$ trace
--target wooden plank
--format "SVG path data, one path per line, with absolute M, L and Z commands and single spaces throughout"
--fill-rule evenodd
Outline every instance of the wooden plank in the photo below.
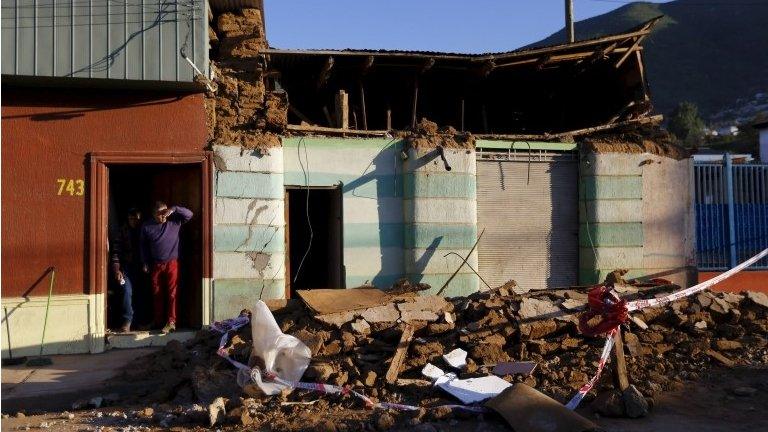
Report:
M 636 49 L 638 49 L 638 48 L 640 44 L 644 39 L 646 35 L 640 35 L 634 43 L 620 59 L 615 65 L 615 68 L 619 68 Z
M 343 129 L 349 129 L 349 109 L 348 94 L 343 90 L 339 90 L 336 96 L 336 115 L 337 127 Z
M 729 368 L 734 366 L 735 362 L 732 360 L 726 357 L 720 353 L 711 349 L 708 349 L 705 353 L 725 366 L 729 367 Z
M 383 137 L 387 136 L 388 131 L 378 130 L 370 130 L 342 129 L 331 127 L 296 125 L 287 125 L 286 129 L 293 132 L 310 134 L 311 133 L 318 133 L 332 135 L 355 136 L 368 136 Z
M 605 124 L 593 127 L 552 134 L 475 134 L 476 139 L 485 139 L 528 140 L 539 140 L 543 141 L 588 134 L 590 133 L 608 130 L 620 127 L 632 125 L 660 123 L 663 119 L 663 115 L 653 115 L 610 124 Z
M 417 114 L 418 94 L 419 86 L 418 79 L 418 75 L 414 80 L 414 91 L 412 105 L 412 110 L 411 129 L 415 129 L 416 124 L 417 120 Z
M 302 300 L 306 303 L 309 308 L 321 315 L 369 308 L 383 305 L 387 303 L 391 300 L 391 296 L 381 290 L 373 288 L 358 288 L 356 289 L 326 289 L 298 290 L 297 293 Z
M 629 380 L 624 352 L 624 346 L 621 334 L 621 328 L 619 327 L 613 337 L 614 341 L 613 355 L 614 365 L 614 379 L 620 391 L 625 391 L 630 385 Z
M 361 104 L 362 118 L 362 126 L 363 130 L 367 130 L 368 128 L 367 121 L 367 117 L 365 97 L 365 92 L 364 87 L 362 81 L 359 81 L 359 87 Z
M 414 330 L 413 326 L 409 324 L 405 324 L 397 349 L 393 357 L 388 370 L 385 376 L 386 383 L 392 384 L 396 382 L 399 371 L 406 357 L 406 356 L 410 342 L 413 338 Z

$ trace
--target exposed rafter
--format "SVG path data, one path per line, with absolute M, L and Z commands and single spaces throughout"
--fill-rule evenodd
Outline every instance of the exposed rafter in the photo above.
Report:
M 335 61 L 333 56 L 328 56 L 328 57 L 321 70 L 318 77 L 317 86 L 318 89 L 323 88 L 327 83 L 330 78 L 331 74 Z

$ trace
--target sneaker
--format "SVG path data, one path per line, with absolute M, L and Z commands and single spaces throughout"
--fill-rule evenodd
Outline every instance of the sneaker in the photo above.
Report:
M 130 332 L 131 330 L 131 323 L 132 322 L 128 321 L 122 325 L 119 330 L 119 332 L 124 333 Z
M 168 322 L 163 328 L 161 331 L 163 334 L 167 334 L 171 332 L 175 332 L 176 328 L 175 323 L 173 322 Z

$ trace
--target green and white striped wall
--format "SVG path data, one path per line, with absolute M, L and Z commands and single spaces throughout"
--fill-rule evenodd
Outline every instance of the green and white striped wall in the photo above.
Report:
M 256 299 L 283 298 L 285 289 L 284 218 L 283 148 L 272 148 L 265 156 L 254 150 L 242 149 L 238 146 L 214 146 L 214 159 L 216 167 L 214 217 L 214 250 L 213 255 L 212 318 L 218 320 L 235 316 L 244 308 L 254 303 Z
M 405 249 L 407 278 L 415 282 L 430 283 L 433 294 L 443 285 L 462 262 L 462 258 L 468 254 L 477 238 L 476 177 L 476 156 L 474 150 L 460 149 L 445 149 L 445 156 L 452 170 L 448 172 L 435 149 L 409 149 L 405 167 Z M 478 277 L 464 265 L 444 292 L 446 296 L 465 295 L 478 290 L 479 284 Z M 478 256 L 476 251 L 470 255 L 468 263 L 477 269 Z
M 446 155 L 453 171 L 446 171 L 436 151 L 409 150 L 407 160 L 403 160 L 404 141 L 399 139 L 373 138 L 286 137 L 282 139 L 283 148 L 270 149 L 267 155 L 238 147 L 218 146 L 214 148 L 216 167 L 214 234 L 214 277 L 212 297 L 213 319 L 221 319 L 237 314 L 241 308 L 260 298 L 282 298 L 285 294 L 285 239 L 284 192 L 286 186 L 342 186 L 344 262 L 347 287 L 355 287 L 367 282 L 385 288 L 401 277 L 431 284 L 436 291 L 462 262 L 453 252 L 465 257 L 477 237 L 476 216 L 475 152 L 463 149 L 446 150 Z M 467 294 L 478 290 L 478 278 L 465 267 L 450 284 L 445 295 Z M 477 266 L 477 252 L 468 260 L 473 267 Z
M 690 204 L 692 163 L 691 159 L 677 160 L 647 153 L 588 153 L 581 155 L 579 216 L 580 224 L 580 284 L 593 284 L 602 282 L 607 274 L 616 269 L 628 269 L 627 278 L 643 278 L 662 277 L 686 287 L 695 282 L 695 269 L 693 221 L 693 208 Z
M 643 275 L 643 259 L 642 194 L 643 188 L 642 179 L 641 154 L 611 153 L 588 153 L 581 156 L 580 175 L 580 194 L 579 205 L 580 221 L 579 240 L 580 284 L 593 284 L 602 281 L 607 274 L 618 268 L 630 269 L 630 277 Z
M 403 247 L 405 237 L 403 221 L 403 185 L 401 152 L 403 144 L 402 140 L 383 138 L 369 138 L 293 137 L 283 139 L 285 185 L 300 186 L 329 186 L 341 184 L 343 193 L 343 224 L 344 262 L 347 287 L 355 287 L 367 282 L 380 287 L 387 287 L 404 274 Z

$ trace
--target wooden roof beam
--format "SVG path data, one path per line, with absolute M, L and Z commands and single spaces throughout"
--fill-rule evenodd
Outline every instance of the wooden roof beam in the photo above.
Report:
M 335 61 L 333 56 L 328 56 L 325 63 L 323 65 L 319 74 L 317 84 L 317 88 L 320 89 L 324 87 L 327 83 L 330 78 Z
M 640 43 L 644 40 L 647 34 L 636 37 L 635 41 L 632 45 L 624 54 L 615 65 L 617 69 L 629 58 L 632 53 L 636 51 L 640 47 Z
M 372 55 L 368 55 L 365 59 L 361 68 L 361 75 L 365 76 L 369 73 L 373 66 L 375 61 L 375 57 Z

